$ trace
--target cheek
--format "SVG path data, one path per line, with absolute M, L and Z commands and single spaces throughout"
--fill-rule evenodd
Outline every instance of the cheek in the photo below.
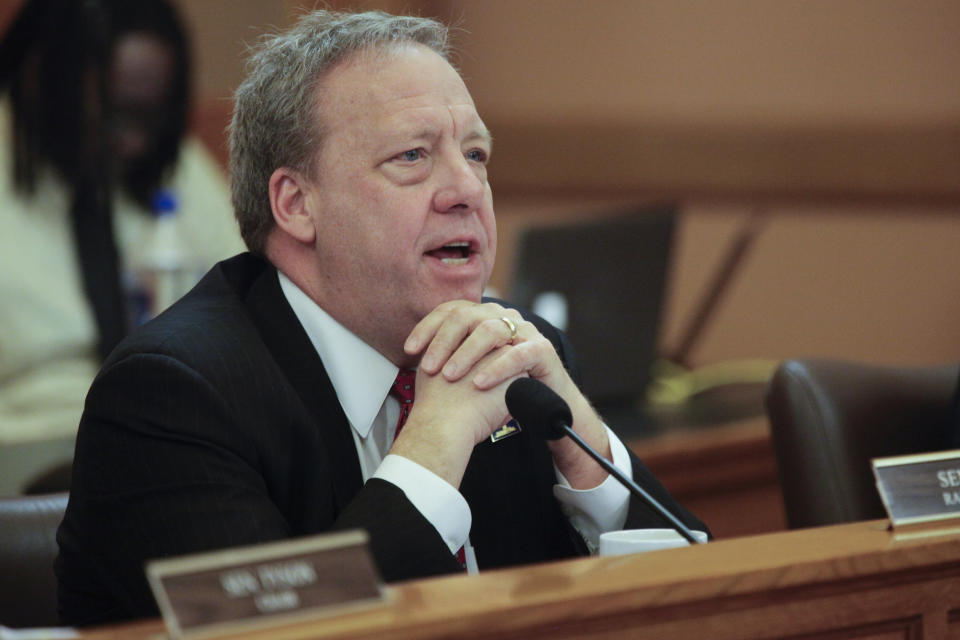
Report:
M 396 255 L 390 257 L 394 261 L 401 261 L 420 247 L 420 240 L 424 232 L 428 217 L 426 212 L 430 210 L 429 197 L 419 190 L 413 189 L 392 189 L 378 190 L 365 204 L 364 214 L 368 217 L 368 229 L 378 237 L 380 244 L 392 247 Z
M 492 192 L 488 183 L 486 193 L 486 203 L 482 211 L 481 218 L 481 222 L 487 235 L 489 254 L 489 259 L 491 266 L 495 258 L 498 243 L 496 222 L 492 199 Z
M 488 232 L 489 236 L 488 245 L 488 249 L 486 259 L 488 270 L 487 276 L 489 276 L 492 271 L 496 256 L 498 244 L 496 228 L 495 224 L 490 227 Z
M 411 276 L 411 256 L 415 250 L 419 231 L 408 224 L 402 224 L 395 211 L 382 210 L 374 206 L 366 209 L 347 222 L 351 227 L 342 237 L 340 251 L 346 254 L 356 272 L 374 280 L 370 285 L 385 284 L 397 279 L 408 280 Z

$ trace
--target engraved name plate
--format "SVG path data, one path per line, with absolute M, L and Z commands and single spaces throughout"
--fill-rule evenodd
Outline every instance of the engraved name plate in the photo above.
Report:
M 226 635 L 240 628 L 263 627 L 385 604 L 387 600 L 386 591 L 368 549 L 368 537 L 365 531 L 349 531 L 153 561 L 147 563 L 147 577 L 171 638 L 193 638 Z
M 872 459 L 872 466 L 881 498 L 894 527 L 960 518 L 960 450 Z

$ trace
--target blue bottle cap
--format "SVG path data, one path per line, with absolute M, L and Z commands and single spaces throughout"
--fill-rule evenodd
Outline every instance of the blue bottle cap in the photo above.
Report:
M 158 189 L 153 196 L 151 200 L 151 208 L 155 217 L 161 217 L 175 213 L 178 205 L 177 199 L 175 195 L 171 190 L 165 189 Z

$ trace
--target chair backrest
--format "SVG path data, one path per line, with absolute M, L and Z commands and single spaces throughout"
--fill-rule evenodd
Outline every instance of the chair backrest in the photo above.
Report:
M 57 583 L 53 567 L 54 560 L 57 554 L 56 531 L 63 517 L 67 502 L 68 493 L 4 498 L 0 499 L 0 624 L 12 628 L 57 626 Z
M 871 458 L 941 450 L 951 446 L 951 405 L 960 369 L 956 365 L 904 368 L 849 362 L 810 359 L 786 361 L 779 366 L 768 385 L 766 403 L 789 527 L 797 528 L 885 517 L 870 463 Z

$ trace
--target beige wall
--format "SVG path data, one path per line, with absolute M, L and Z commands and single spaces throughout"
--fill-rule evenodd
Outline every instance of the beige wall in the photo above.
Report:
M 464 57 L 461 64 L 484 111 L 521 118 L 608 119 L 612 120 L 766 125 L 803 122 L 837 124 L 872 122 L 956 122 L 960 112 L 960 38 L 960 4 L 954 0 L 724 0 L 534 0 L 481 2 L 462 0 L 451 3 L 450 15 L 462 17 L 471 56 Z
M 822 207 L 785 206 L 768 210 L 769 221 L 760 232 L 738 275 L 692 354 L 694 362 L 705 363 L 734 358 L 753 357 L 781 359 L 798 356 L 840 357 L 889 364 L 960 362 L 960 210 L 897 208 L 889 210 L 850 206 Z M 683 223 L 674 261 L 673 285 L 666 318 L 665 347 L 674 346 L 730 234 L 746 219 L 740 207 L 691 206 Z

